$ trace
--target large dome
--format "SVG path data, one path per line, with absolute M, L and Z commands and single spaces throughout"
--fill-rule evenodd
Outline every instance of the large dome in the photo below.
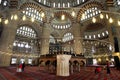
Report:
M 80 5 L 86 2 L 87 1 L 89 0 L 36 0 L 37 2 L 47 7 L 60 8 L 64 8 L 75 7 Z

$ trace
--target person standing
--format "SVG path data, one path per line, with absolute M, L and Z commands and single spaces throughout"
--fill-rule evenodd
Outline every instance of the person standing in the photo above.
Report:
M 23 67 L 21 62 L 17 67 L 17 72 L 22 72 L 22 67 Z
M 111 73 L 110 68 L 110 64 L 108 60 L 106 63 L 106 66 L 107 74 L 110 74 Z
M 24 71 L 25 66 L 25 62 L 23 62 L 22 67 L 22 71 Z

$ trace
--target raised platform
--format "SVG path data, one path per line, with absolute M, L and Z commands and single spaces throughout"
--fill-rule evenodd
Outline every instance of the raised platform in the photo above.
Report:
M 57 55 L 63 55 L 61 54 L 47 54 L 45 55 L 41 55 L 39 59 L 39 64 L 42 64 L 44 62 L 46 64 L 52 63 L 56 63 L 57 57 L 56 59 Z M 82 66 L 84 66 L 86 63 L 86 57 L 85 59 L 84 55 L 74 54 L 65 54 L 67 55 L 71 55 L 70 64 L 77 64 L 77 63 L 81 65 Z

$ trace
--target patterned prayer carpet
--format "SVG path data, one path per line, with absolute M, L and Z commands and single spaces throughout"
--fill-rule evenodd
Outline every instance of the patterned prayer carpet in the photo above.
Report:
M 115 68 L 111 68 L 111 74 L 107 74 L 106 71 L 107 70 L 102 70 L 102 72 L 97 74 L 95 74 L 94 69 L 95 71 L 95 67 L 87 67 L 84 69 L 82 68 L 80 72 L 75 72 L 69 76 L 68 77 L 56 76 L 55 73 L 50 73 L 49 71 L 45 70 L 41 69 L 43 68 L 39 69 L 38 67 L 25 67 L 25 71 L 20 73 L 16 72 L 16 67 L 1 67 L 0 70 L 0 80 L 120 80 L 120 71 L 116 70 Z

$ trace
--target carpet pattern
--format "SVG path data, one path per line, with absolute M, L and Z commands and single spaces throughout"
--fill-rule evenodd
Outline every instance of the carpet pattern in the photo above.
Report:
M 81 69 L 81 71 L 79 72 L 75 72 L 69 76 L 68 77 L 56 76 L 55 73 L 51 73 L 48 71 L 41 68 L 35 67 L 25 67 L 25 71 L 20 73 L 16 72 L 16 67 L 1 67 L 0 70 L 0 80 L 120 80 L 120 71 L 116 70 L 115 68 L 111 68 L 111 74 L 107 74 L 106 71 L 107 70 L 102 70 L 101 73 L 95 74 L 94 71 L 95 67 L 86 67 L 86 69 Z

